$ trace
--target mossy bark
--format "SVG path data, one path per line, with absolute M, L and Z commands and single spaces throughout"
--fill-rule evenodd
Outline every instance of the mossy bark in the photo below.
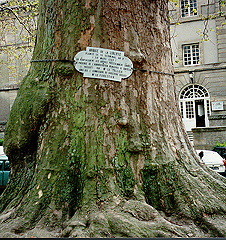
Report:
M 182 125 L 175 95 L 174 77 L 167 75 L 136 70 L 128 79 L 123 79 L 121 83 L 107 80 L 83 78 L 70 61 L 48 61 L 46 62 L 33 62 L 31 68 L 20 89 L 9 119 L 5 136 L 5 149 L 12 166 L 11 180 L 1 198 L 1 230 L 24 236 L 33 228 L 39 226 L 57 231 L 54 236 L 94 237 L 187 237 L 226 236 L 225 229 L 221 227 L 225 222 L 225 179 L 201 165 L 188 140 Z M 149 1 L 89 0 L 84 1 L 54 0 L 40 1 L 39 28 L 33 60 L 53 59 L 72 60 L 77 52 L 83 50 L 88 46 L 99 47 L 123 51 L 133 62 L 135 68 L 168 73 L 173 73 L 169 37 L 169 27 L 166 0 Z

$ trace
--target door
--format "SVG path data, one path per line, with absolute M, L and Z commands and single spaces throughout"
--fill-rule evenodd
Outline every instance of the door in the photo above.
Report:
M 204 127 L 206 126 L 205 121 L 205 114 L 204 99 L 200 99 L 202 100 L 195 100 L 195 111 L 196 123 L 196 127 Z
M 210 115 L 209 98 L 209 94 L 207 90 L 202 86 L 197 84 L 191 84 L 182 89 L 182 90 L 180 94 L 180 107 L 182 115 L 182 117 L 185 127 L 186 131 L 191 131 L 192 128 L 201 127 L 207 127 L 209 126 L 209 122 L 208 117 Z
M 181 104 L 183 104 L 183 120 L 186 130 L 187 131 L 191 131 L 191 129 L 196 127 L 195 110 L 195 108 L 194 101 L 185 101 Z

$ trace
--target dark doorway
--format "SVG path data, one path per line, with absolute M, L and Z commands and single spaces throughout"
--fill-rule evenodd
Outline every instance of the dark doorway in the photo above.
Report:
M 201 100 L 195 100 L 195 105 L 196 121 L 196 127 L 205 127 L 205 114 L 204 101 L 203 99 Z

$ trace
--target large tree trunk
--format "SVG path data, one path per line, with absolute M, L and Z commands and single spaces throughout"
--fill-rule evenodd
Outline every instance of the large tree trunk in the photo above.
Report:
M 224 215 L 226 211 L 225 196 L 226 182 L 224 178 L 201 165 L 188 140 L 181 122 L 174 89 L 174 77 L 168 74 L 173 72 L 169 39 L 169 27 L 167 11 L 167 0 L 130 0 L 126 1 L 116 0 L 100 1 L 94 0 L 79 1 L 73 0 L 41 0 L 40 5 L 39 30 L 33 60 L 53 59 L 73 60 L 76 53 L 90 46 L 123 51 L 133 62 L 135 68 L 149 71 L 135 70 L 130 77 L 119 82 L 98 79 L 84 78 L 81 73 L 77 72 L 70 61 L 33 62 L 28 75 L 24 80 L 12 109 L 5 136 L 5 149 L 12 166 L 11 180 L 1 198 L 0 236 L 28 236 L 29 230 L 35 227 L 58 231 L 59 235 L 55 236 L 94 237 L 186 237 L 226 236 Z

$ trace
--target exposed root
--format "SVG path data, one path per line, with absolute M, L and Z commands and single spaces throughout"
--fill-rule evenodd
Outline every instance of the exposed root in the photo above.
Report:
M 58 226 L 54 230 L 46 227 L 43 220 L 39 221 L 33 229 L 28 229 L 24 228 L 26 220 L 22 218 L 12 219 L 9 213 L 2 215 L 0 229 L 0 237 L 9 238 L 32 238 L 30 237 L 47 238 L 72 237 L 77 238 L 119 238 L 123 237 L 148 238 L 162 237 L 166 238 L 195 237 L 222 237 L 226 236 L 225 224 L 221 224 L 226 221 L 224 217 L 219 215 L 213 216 L 204 216 L 204 218 L 196 222 L 190 219 L 182 219 L 178 216 L 173 216 L 167 217 L 145 202 L 131 200 L 127 201 L 122 201 L 116 207 L 106 203 L 106 207 L 101 210 L 96 210 L 83 212 L 81 211 L 76 213 L 69 221 L 64 223 L 63 229 Z M 14 215 L 12 211 L 12 216 Z
M 203 219 L 202 224 L 201 222 L 200 227 L 204 229 L 206 231 L 210 231 L 216 236 L 221 237 L 225 237 L 226 235 L 226 221 L 225 216 L 221 215 L 215 215 L 211 216 L 205 216 Z
M 106 209 L 105 211 L 93 212 L 88 214 L 80 215 L 82 214 L 76 215 L 67 223 L 67 227 L 63 231 L 60 236 L 63 237 L 75 237 L 79 238 L 90 237 L 100 238 L 107 237 L 111 238 L 124 237 L 137 237 L 142 238 L 165 237 L 206 237 L 202 230 L 199 229 L 195 224 L 191 222 L 190 225 L 180 225 L 172 223 L 168 221 L 155 209 L 149 205 L 145 203 L 138 201 L 131 200 L 126 202 L 123 206 L 113 209 Z

